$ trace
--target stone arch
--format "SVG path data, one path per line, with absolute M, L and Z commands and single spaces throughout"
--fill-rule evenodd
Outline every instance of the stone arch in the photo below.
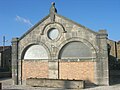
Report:
M 96 50 L 92 44 L 86 40 L 81 38 L 80 38 L 75 37 L 71 38 L 67 40 L 64 41 L 64 43 L 63 41 L 59 47 L 59 51 L 58 49 L 59 52 L 57 54 L 59 60 L 61 57 L 61 52 L 64 52 L 62 51 L 65 46 L 66 48 L 66 44 L 67 45 L 70 43 L 75 42 L 79 42 L 83 44 L 90 49 L 92 54 L 91 55 L 91 59 L 97 58 L 97 55 Z
M 40 44 L 30 44 L 24 48 L 24 50 L 22 51 L 22 54 L 21 54 L 21 59 L 50 59 L 50 52 L 47 46 L 44 44 L 43 43 L 40 43 Z M 28 57 L 29 54 L 33 54 L 33 55 L 30 55 L 30 57 Z M 44 55 L 39 55 L 40 54 L 44 53 Z M 36 58 L 32 58 L 32 56 Z M 38 56 L 35 56 L 35 54 Z M 40 56 L 43 56 L 40 58 Z M 36 50 L 34 50 L 35 48 Z M 31 52 L 33 50 L 33 52 Z M 30 51 L 29 53 L 28 51 Z M 25 55 L 28 54 L 28 55 Z M 40 52 L 40 51 L 42 51 Z M 40 53 L 38 54 L 38 53 Z M 38 55 L 39 55 L 39 56 Z M 46 56 L 46 57 L 45 57 Z
M 64 34 L 66 32 L 65 29 L 62 24 L 61 24 L 57 22 L 53 23 L 49 23 L 46 25 L 45 26 L 42 31 L 41 34 L 42 35 L 46 33 L 45 31 L 51 29 L 51 28 L 55 28 L 60 29 L 60 32 L 61 30 Z

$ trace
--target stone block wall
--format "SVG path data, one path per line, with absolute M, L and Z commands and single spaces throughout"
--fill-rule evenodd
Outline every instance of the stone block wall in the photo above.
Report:
M 40 79 L 34 79 L 36 78 L 32 79 L 30 78 L 29 80 L 28 78 L 26 84 L 31 86 L 38 87 L 45 87 L 54 88 L 58 88 L 62 89 L 60 88 L 65 89 L 81 89 L 85 88 L 85 82 L 81 80 L 70 80 L 56 79 L 44 79 L 38 78 Z
M 117 42 L 112 40 L 108 40 L 107 42 L 109 46 L 109 69 L 112 70 L 119 70 L 120 68 L 120 42 Z M 110 70 L 110 72 L 111 72 L 111 71 Z
M 117 53 L 118 59 L 120 62 L 120 41 L 118 42 L 117 43 Z
M 117 42 L 112 40 L 108 40 L 107 43 L 108 43 L 110 47 L 110 51 L 109 55 L 113 56 L 116 60 L 116 57 L 119 61 L 120 59 L 120 42 Z M 111 58 L 110 57 L 110 59 L 111 59 Z
M 52 18 L 51 14 L 50 14 L 34 26 L 27 32 L 21 37 L 18 39 L 13 39 L 12 48 L 12 54 L 13 58 L 11 59 L 15 62 L 13 62 L 13 75 L 14 81 L 20 81 L 22 82 L 21 77 L 23 78 L 22 79 L 31 78 L 39 78 L 64 79 L 82 79 L 87 80 L 91 82 L 95 82 L 95 84 L 102 85 L 107 85 L 109 84 L 108 65 L 108 59 L 107 42 L 106 44 L 107 38 L 107 32 L 104 30 L 100 30 L 99 32 L 95 32 L 91 30 L 64 17 L 59 15 L 56 13 L 54 13 Z M 40 45 L 44 47 L 48 55 L 48 61 L 44 62 L 40 60 L 23 60 L 26 53 L 32 45 Z M 62 53 L 62 50 L 64 50 L 66 45 L 70 45 L 71 42 L 79 42 L 83 44 L 81 45 L 86 45 L 86 47 L 81 47 L 84 48 L 88 47 L 86 51 L 86 49 L 79 50 L 86 54 L 88 50 L 91 52 L 89 57 L 84 55 L 82 58 L 80 54 L 80 56 L 74 57 L 76 55 L 71 56 L 70 54 L 64 58 L 65 57 L 61 57 Z M 94 59 L 94 61 L 89 60 L 87 61 L 79 62 L 67 61 L 58 63 L 57 61 L 60 59 L 73 59 L 73 58 L 78 60 L 81 59 Z M 49 36 L 51 29 L 55 29 L 54 28 L 58 30 L 59 34 L 56 39 L 51 39 Z M 77 48 L 77 44 L 72 44 L 72 46 Z M 66 53 L 70 53 L 69 51 Z M 78 52 L 74 52 L 72 53 L 76 53 Z M 68 72 L 70 73 L 68 76 Z M 18 83 L 19 82 L 15 83 L 18 84 Z M 43 50 L 38 50 L 41 51 Z M 97 78 L 96 80 L 94 79 Z
M 110 53 L 109 54 L 115 57 L 116 57 L 115 48 L 115 41 L 109 40 L 107 42 L 109 46 L 110 50 Z

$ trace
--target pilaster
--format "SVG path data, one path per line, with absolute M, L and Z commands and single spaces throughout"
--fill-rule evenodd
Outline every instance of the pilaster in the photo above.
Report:
M 16 85 L 18 84 L 18 38 L 13 38 L 12 41 L 12 74 L 13 84 Z
M 96 77 L 97 81 L 96 81 L 98 85 L 109 85 L 109 74 L 108 59 L 108 53 L 107 38 L 108 34 L 107 34 L 106 30 L 99 30 L 97 37 L 98 44 L 99 48 L 98 58 L 96 66 L 96 72 L 97 70 L 96 74 L 97 74 L 96 76 L 97 78 Z

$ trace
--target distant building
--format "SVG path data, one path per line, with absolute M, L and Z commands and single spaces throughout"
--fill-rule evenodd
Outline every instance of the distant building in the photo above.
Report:
M 26 84 L 27 79 L 30 78 L 49 78 L 56 79 L 81 80 L 85 80 L 86 83 L 92 83 L 98 85 L 109 85 L 109 62 L 112 56 L 114 59 L 114 61 L 120 59 L 120 45 L 115 42 L 108 39 L 108 35 L 106 30 L 100 30 L 97 32 L 91 30 L 77 23 L 62 16 L 58 14 L 57 13 L 53 3 L 52 4 L 49 15 L 44 18 L 39 22 L 32 27 L 29 31 L 19 38 L 13 38 L 12 43 L 12 77 L 15 85 L 16 84 Z
M 108 52 L 109 58 L 108 56 L 109 60 L 109 66 L 110 70 L 120 70 L 120 44 L 119 40 L 118 42 L 111 40 L 108 39 L 107 41 L 108 47 Z
M 11 48 L 12 50 L 11 46 L 0 46 L 0 71 L 2 72 L 7 71 L 11 71 Z

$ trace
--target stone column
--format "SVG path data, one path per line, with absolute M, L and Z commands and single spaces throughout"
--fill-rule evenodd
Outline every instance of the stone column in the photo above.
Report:
M 49 78 L 52 79 L 58 79 L 58 62 L 56 61 L 49 61 Z
M 56 56 L 55 52 L 56 54 L 56 48 L 57 47 L 53 46 L 51 48 L 51 60 L 49 60 L 49 78 L 52 79 L 58 79 L 58 68 L 59 70 L 58 65 L 58 59 L 54 56 Z
M 96 75 L 97 73 L 96 77 L 97 75 L 96 81 L 97 79 L 97 84 L 100 85 L 109 85 L 109 73 L 108 58 L 108 53 L 107 38 L 108 34 L 107 34 L 106 30 L 100 30 L 98 35 L 97 36 L 98 43 L 99 49 L 98 58 L 96 66 Z
M 18 84 L 18 38 L 13 38 L 12 41 L 12 74 L 13 84 L 16 85 Z

